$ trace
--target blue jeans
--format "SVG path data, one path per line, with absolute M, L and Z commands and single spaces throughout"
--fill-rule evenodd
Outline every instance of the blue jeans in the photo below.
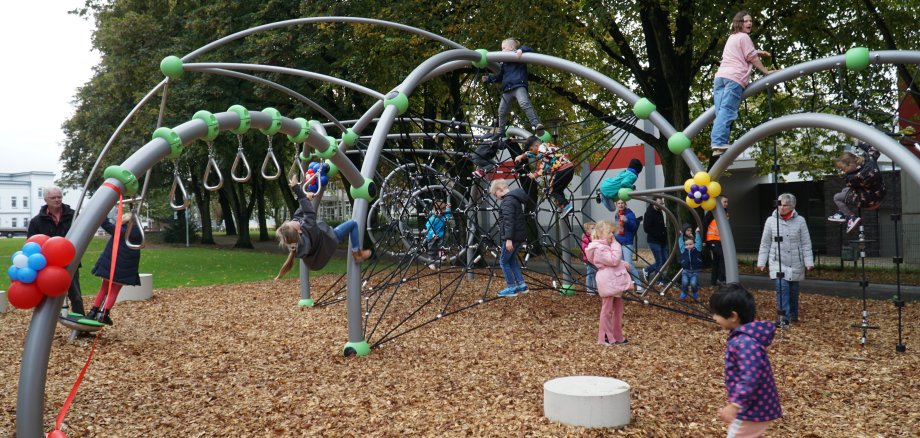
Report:
M 506 240 L 501 243 L 501 249 L 499 261 L 500 266 L 502 269 L 508 287 L 513 287 L 525 283 L 523 277 L 520 264 L 516 256 L 516 252 L 523 242 L 513 242 L 513 248 L 511 251 L 507 251 L 505 245 Z
M 353 220 L 349 220 L 334 228 L 334 232 L 337 240 L 340 243 L 344 241 L 347 237 L 350 237 L 350 243 L 352 251 L 358 251 L 361 249 L 361 245 L 357 223 Z
M 504 130 L 507 120 L 507 116 L 510 111 L 511 99 L 517 100 L 522 112 L 527 116 L 533 128 L 540 124 L 540 122 L 536 114 L 533 106 L 530 100 L 527 87 L 518 87 L 503 93 L 502 94 L 498 112 L 498 123 L 499 129 Z
M 798 319 L 799 303 L 799 281 L 790 281 L 783 279 L 776 279 L 777 291 L 777 308 L 778 312 L 782 312 L 785 316 L 786 321 Z
M 691 292 L 695 299 L 699 290 L 698 281 L 698 277 L 699 271 L 693 270 L 685 270 L 682 272 L 681 285 L 681 296 L 685 296 L 689 292 Z
M 637 285 L 641 285 L 642 283 L 639 277 L 638 272 L 635 266 L 633 261 L 633 257 L 634 251 L 632 245 L 621 245 L 622 249 L 622 260 L 627 263 L 627 268 L 633 280 Z
M 586 287 L 587 291 L 592 292 L 597 292 L 597 285 L 596 278 L 597 268 L 593 265 L 586 262 Z
M 667 258 L 667 252 L 666 245 L 650 242 L 647 243 L 652 253 L 655 262 L 645 268 L 645 272 L 651 277 L 655 273 L 660 270 Z M 659 278 L 659 282 L 663 282 L 664 278 Z
M 729 79 L 716 76 L 713 87 L 713 93 L 714 107 L 716 115 L 711 132 L 711 145 L 716 146 L 729 144 L 729 135 L 733 121 L 737 118 L 742 94 L 745 88 L 739 84 Z

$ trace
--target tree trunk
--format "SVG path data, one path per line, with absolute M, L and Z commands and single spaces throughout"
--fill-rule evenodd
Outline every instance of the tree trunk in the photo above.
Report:
M 194 196 L 195 201 L 199 211 L 201 222 L 201 244 L 215 244 L 213 237 L 213 232 L 211 224 L 211 218 L 210 205 L 211 195 L 208 190 L 203 190 L 203 186 L 199 180 L 196 173 L 191 172 L 191 190 Z
M 229 198 L 228 194 L 233 192 L 232 186 L 236 184 L 230 183 L 232 184 L 225 184 L 218 192 L 218 201 L 220 205 L 222 214 L 222 220 L 225 226 L 225 231 L 227 236 L 237 235 L 236 229 L 233 211 L 234 211 Z

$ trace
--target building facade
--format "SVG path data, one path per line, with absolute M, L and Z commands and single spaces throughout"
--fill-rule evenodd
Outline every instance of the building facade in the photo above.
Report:
M 30 219 L 37 214 L 44 204 L 43 193 L 44 188 L 54 184 L 54 172 L 31 171 L 33 172 L 7 173 L 0 173 L 0 229 L 26 230 Z

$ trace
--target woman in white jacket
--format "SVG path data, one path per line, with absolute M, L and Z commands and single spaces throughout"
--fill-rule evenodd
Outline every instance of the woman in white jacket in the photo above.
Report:
M 799 306 L 799 282 L 805 278 L 805 271 L 813 269 L 814 265 L 811 241 L 805 218 L 801 216 L 795 211 L 796 199 L 793 194 L 785 193 L 778 197 L 778 207 L 765 222 L 757 263 L 758 270 L 763 272 L 769 259 L 770 278 L 776 280 L 777 289 L 777 306 L 780 327 L 786 325 L 791 321 L 798 322 Z M 774 241 L 777 236 L 782 236 L 781 242 Z

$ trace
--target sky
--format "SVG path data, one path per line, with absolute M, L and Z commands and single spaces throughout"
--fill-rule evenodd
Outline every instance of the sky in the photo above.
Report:
M 85 0 L 46 0 L 40 2 L 18 1 L 3 2 L 4 19 L 0 29 L 0 41 L 4 41 L 4 61 L 0 73 L 0 173 L 35 171 L 52 171 L 59 179 L 62 166 L 60 160 L 64 135 L 61 126 L 74 112 L 72 101 L 78 89 L 92 77 L 92 69 L 99 61 L 99 54 L 91 50 L 91 34 L 95 26 L 94 22 L 66 13 L 83 5 Z

